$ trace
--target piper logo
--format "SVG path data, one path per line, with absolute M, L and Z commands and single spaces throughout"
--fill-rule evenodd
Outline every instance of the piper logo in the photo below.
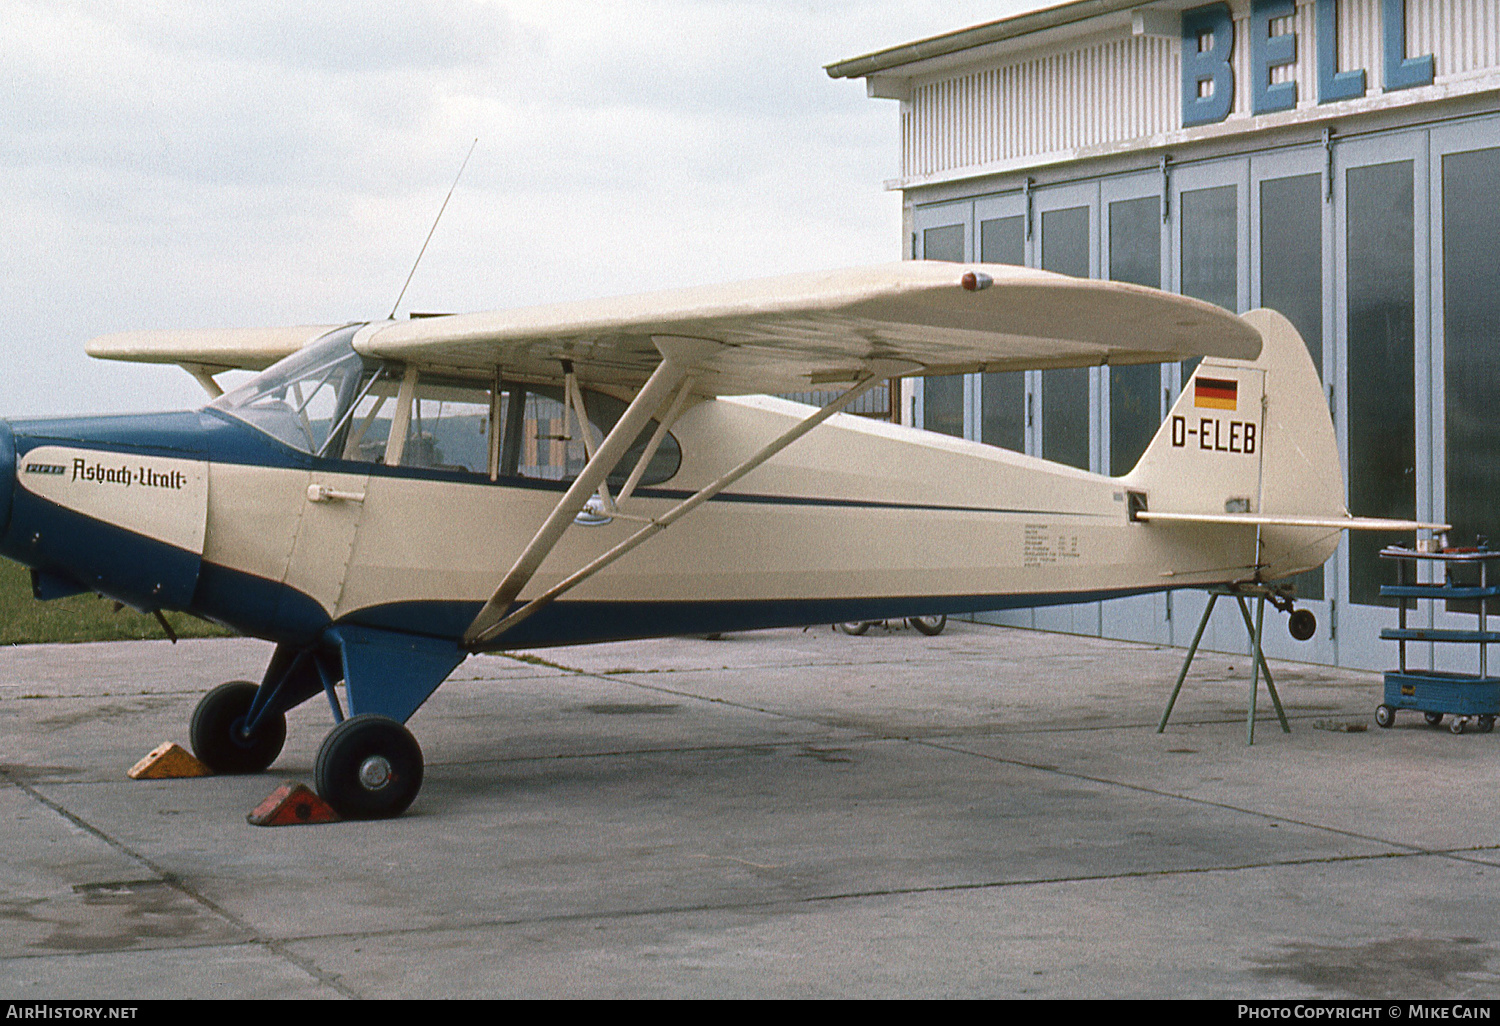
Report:
M 67 468 L 63 465 L 39 463 L 28 463 L 25 467 L 25 473 L 32 474 L 64 475 Z

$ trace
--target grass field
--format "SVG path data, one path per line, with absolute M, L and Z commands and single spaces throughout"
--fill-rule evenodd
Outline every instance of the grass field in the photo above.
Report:
M 141 614 L 127 607 L 116 612 L 113 602 L 94 595 L 82 595 L 40 603 L 32 597 L 29 570 L 7 559 L 0 558 L 0 646 L 46 642 L 75 642 L 166 638 L 162 629 L 153 616 Z M 230 636 L 230 631 L 182 613 L 166 613 L 167 620 L 179 637 L 205 637 Z

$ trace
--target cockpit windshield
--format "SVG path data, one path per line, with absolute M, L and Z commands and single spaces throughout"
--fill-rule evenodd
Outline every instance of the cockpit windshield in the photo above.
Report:
M 350 409 L 363 388 L 367 390 L 379 369 L 371 366 L 352 348 L 352 337 L 362 325 L 351 325 L 331 332 L 299 352 L 288 356 L 244 385 L 215 400 L 210 407 L 247 422 L 288 445 L 310 454 L 321 454 L 327 449 L 331 431 L 342 431 L 339 414 Z

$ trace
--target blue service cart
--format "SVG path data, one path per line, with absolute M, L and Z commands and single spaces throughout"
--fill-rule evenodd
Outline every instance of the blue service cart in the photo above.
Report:
M 1500 596 L 1500 587 L 1490 584 L 1489 564 L 1500 559 L 1500 552 L 1481 548 L 1430 552 L 1391 546 L 1379 552 L 1381 557 L 1397 561 L 1397 584 L 1381 586 L 1380 595 L 1399 599 L 1398 627 L 1381 629 L 1380 639 L 1398 641 L 1400 652 L 1399 669 L 1384 673 L 1384 701 L 1376 710 L 1376 723 L 1382 727 L 1392 727 L 1398 710 L 1422 711 L 1428 724 L 1438 727 L 1447 715 L 1453 716 L 1448 728 L 1455 734 L 1461 734 L 1471 719 L 1477 720 L 1479 731 L 1491 731 L 1500 712 L 1500 679 L 1487 673 L 1487 645 L 1500 642 L 1500 631 L 1487 630 L 1487 603 Z M 1408 668 L 1406 646 L 1410 641 L 1478 646 L 1478 675 Z M 1407 626 L 1407 610 L 1419 601 L 1474 602 L 1477 612 L 1477 630 Z M 1419 582 L 1418 566 L 1428 560 L 1441 567 L 1441 580 Z

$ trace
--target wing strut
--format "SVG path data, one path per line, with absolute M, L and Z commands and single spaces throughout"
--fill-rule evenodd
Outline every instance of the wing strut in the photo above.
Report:
M 486 617 L 493 607 L 503 608 L 520 592 L 518 587 L 506 596 L 504 585 L 465 633 L 464 644 L 472 649 L 485 644 L 520 623 L 564 593 L 637 547 L 648 538 L 660 532 L 759 466 L 836 413 L 841 411 L 871 387 L 887 377 L 910 372 L 912 364 L 872 360 L 865 373 L 851 386 L 832 401 L 801 421 L 748 458 L 661 516 L 653 518 L 648 524 L 562 581 L 508 615 Z
M 628 499 L 643 476 L 665 437 L 680 415 L 685 404 L 697 379 L 695 374 L 684 378 L 670 407 L 665 416 L 659 419 L 658 426 L 621 489 L 616 501 L 617 505 L 622 504 Z
M 697 360 L 720 344 L 705 340 L 655 336 L 654 341 L 664 358 L 546 519 L 501 582 L 498 588 L 467 629 L 462 642 L 471 647 L 492 633 L 497 624 L 590 498 L 600 488 L 648 421 L 670 399 L 679 383 L 692 371 Z

